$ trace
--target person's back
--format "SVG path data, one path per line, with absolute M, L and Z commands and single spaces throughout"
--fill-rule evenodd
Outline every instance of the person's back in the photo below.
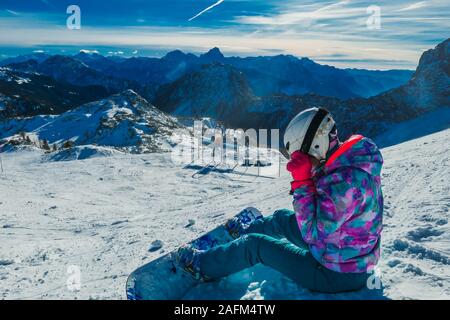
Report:
M 352 137 L 338 147 L 325 163 L 314 171 L 312 176 L 313 184 L 306 184 L 295 190 L 293 203 L 299 225 L 303 238 L 309 245 L 313 256 L 326 267 L 332 270 L 340 272 L 363 272 L 370 271 L 378 261 L 380 253 L 380 237 L 382 226 L 383 201 L 380 176 L 383 159 L 377 147 L 370 139 L 358 135 Z

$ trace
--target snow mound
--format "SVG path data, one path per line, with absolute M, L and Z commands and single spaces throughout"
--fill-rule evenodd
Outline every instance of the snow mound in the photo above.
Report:
M 85 146 L 78 146 L 70 148 L 65 149 L 45 155 L 43 158 L 44 161 L 63 161 L 84 160 L 90 158 L 100 157 L 111 156 L 123 153 L 119 151 L 111 148 L 88 145 Z

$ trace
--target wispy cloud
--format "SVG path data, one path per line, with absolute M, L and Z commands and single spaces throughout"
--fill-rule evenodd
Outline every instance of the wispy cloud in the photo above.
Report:
M 341 1 L 331 4 L 317 7 L 314 9 L 308 11 L 301 7 L 297 8 L 288 8 L 278 13 L 270 15 L 261 15 L 239 16 L 236 21 L 239 23 L 248 24 L 271 25 L 290 25 L 297 24 L 303 21 L 325 18 L 333 18 L 351 15 L 352 9 L 350 8 L 343 9 L 343 7 L 350 2 L 348 1 Z
M 209 11 L 215 7 L 219 5 L 225 1 L 226 0 L 220 0 L 218 1 L 212 5 L 203 10 L 194 16 L 189 19 L 188 21 L 191 21 L 197 18 L 203 14 Z
M 99 51 L 97 50 L 82 49 L 80 49 L 82 50 L 79 50 L 80 53 L 93 54 L 99 54 Z
M 19 15 L 19 13 L 15 11 L 8 9 L 6 9 L 4 10 L 10 14 L 17 16 Z
M 108 54 L 111 55 L 115 55 L 113 56 L 120 55 L 124 55 L 124 52 L 122 51 L 109 51 Z
M 46 6 L 50 8 L 55 9 L 55 5 L 48 0 L 41 0 L 42 3 L 46 5 Z
M 422 2 L 413 3 L 409 5 L 398 10 L 398 11 L 402 12 L 403 11 L 408 11 L 420 9 L 425 7 L 428 6 L 428 1 L 420 1 Z

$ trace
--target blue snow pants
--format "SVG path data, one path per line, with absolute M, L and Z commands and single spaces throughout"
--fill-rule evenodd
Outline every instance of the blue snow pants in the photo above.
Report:
M 311 254 L 307 245 L 303 240 L 293 211 L 284 209 L 277 211 L 272 215 L 257 221 L 250 226 L 245 235 L 229 243 L 215 247 L 201 254 L 200 259 L 201 273 L 211 279 L 221 278 L 261 263 L 282 273 L 303 287 L 313 291 L 328 293 L 334 293 L 358 290 L 366 286 L 367 280 L 370 275 L 366 273 L 341 273 L 330 270 L 322 266 Z

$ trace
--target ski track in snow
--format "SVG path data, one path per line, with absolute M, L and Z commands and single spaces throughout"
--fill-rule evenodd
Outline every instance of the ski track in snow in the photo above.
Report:
M 169 154 L 119 155 L 75 161 L 47 162 L 39 151 L 20 151 L 1 154 L 5 171 L 0 177 L 0 299 L 125 299 L 125 278 L 134 269 L 211 229 L 246 206 L 255 206 L 267 215 L 280 208 L 291 208 L 291 198 L 288 194 L 289 177 L 285 171 L 275 180 L 245 177 L 238 179 L 225 174 L 212 173 L 199 179 L 191 178 L 193 172 L 172 164 Z M 263 266 L 257 266 L 214 283 L 200 285 L 187 295 L 186 299 L 440 299 L 450 298 L 450 233 L 448 221 L 450 214 L 450 129 L 429 136 L 384 149 L 385 166 L 383 172 L 385 207 L 382 259 L 379 265 L 383 285 L 382 289 L 332 295 L 313 293 L 299 287 L 282 275 Z M 81 287 L 79 291 L 70 289 L 66 283 L 71 279 L 70 266 L 77 266 L 81 272 Z M 161 240 L 163 245 L 159 251 L 148 252 L 154 240 Z M 192 220 L 196 221 L 192 226 L 186 227 Z

